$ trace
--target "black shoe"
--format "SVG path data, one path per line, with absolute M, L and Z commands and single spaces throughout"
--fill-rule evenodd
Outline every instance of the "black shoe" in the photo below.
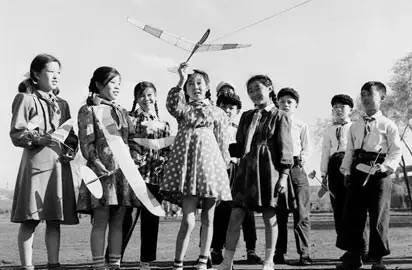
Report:
M 254 250 L 248 250 L 247 253 L 247 263 L 252 264 L 262 264 L 263 262 L 261 258 L 256 254 Z
M 355 264 L 345 263 L 346 262 L 342 263 L 336 266 L 336 269 L 339 270 L 357 270 L 361 269 L 362 264 L 358 265 L 360 264 Z
M 275 254 L 273 258 L 273 262 L 276 264 L 286 264 L 286 262 L 283 254 L 279 253 L 275 253 Z
M 209 255 L 207 262 L 207 268 L 209 269 L 213 268 L 213 266 L 212 261 L 210 256 Z
M 363 254 L 361 257 L 362 261 L 365 263 L 372 263 L 376 261 L 377 261 L 377 259 L 372 257 L 368 254 Z
M 343 263 L 336 266 L 336 269 L 341 270 L 357 270 L 361 268 L 362 267 L 362 263 L 361 256 L 359 255 L 355 255 L 349 252 L 348 252 L 344 254 Z
M 312 264 L 313 263 L 312 259 L 308 256 L 301 256 L 298 264 L 301 266 L 307 266 Z
M 339 256 L 339 260 L 343 262 L 344 260 L 345 262 L 345 258 L 346 260 L 349 256 L 350 254 L 347 250 L 340 258 Z
M 216 265 L 221 264 L 223 260 L 222 250 L 212 249 L 212 250 L 210 254 L 212 263 Z

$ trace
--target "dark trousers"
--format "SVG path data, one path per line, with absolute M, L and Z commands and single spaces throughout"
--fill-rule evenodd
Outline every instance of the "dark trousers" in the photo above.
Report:
M 226 233 L 228 226 L 232 208 L 230 202 L 226 201 L 222 201 L 215 209 L 214 224 L 213 223 L 214 228 L 212 241 L 211 248 L 219 250 L 222 250 L 224 246 L 226 237 Z M 243 235 L 246 245 L 246 250 L 255 250 L 257 237 L 256 234 L 255 216 L 253 211 L 245 210 L 245 217 L 242 224 Z
M 344 213 L 344 221 L 345 225 L 344 236 L 347 240 L 348 250 L 355 254 L 361 254 L 363 247 L 363 239 L 364 229 L 366 224 L 367 214 L 369 214 L 370 233 L 369 240 L 369 256 L 373 258 L 380 258 L 386 255 L 390 254 L 388 237 L 390 214 L 390 206 L 392 182 L 388 175 L 383 173 L 379 173 L 375 176 L 371 176 L 366 186 L 362 186 L 368 174 L 359 171 L 355 168 L 357 164 L 362 163 L 368 164 L 376 158 L 376 154 L 361 153 L 355 155 L 351 172 L 351 184 L 348 189 L 347 200 L 346 198 Z M 382 162 L 384 158 L 381 158 L 378 163 Z
M 302 256 L 309 256 L 309 245 L 310 223 L 310 200 L 309 185 L 306 173 L 303 167 L 297 161 L 291 169 L 290 174 L 292 185 L 296 198 L 297 207 L 292 212 L 294 220 L 294 230 L 297 252 Z M 276 213 L 278 225 L 278 237 L 276 245 L 276 253 L 283 254 L 287 254 L 287 246 L 288 236 L 287 227 L 289 212 L 280 210 Z
M 157 244 L 159 224 L 159 217 L 150 213 L 143 205 L 138 208 L 128 208 L 126 212 L 123 224 L 123 232 L 122 251 L 121 255 L 123 256 L 127 245 L 131 237 L 139 216 L 141 220 L 141 238 L 140 261 L 143 262 L 148 262 L 155 261 L 156 259 Z M 161 198 L 159 194 L 159 186 L 156 185 L 146 184 L 148 188 L 156 198 L 161 203 Z
M 345 243 L 345 238 L 343 234 L 344 226 L 343 218 L 345 203 L 347 195 L 347 191 L 344 185 L 344 177 L 341 173 L 339 169 L 341 165 L 344 156 L 344 152 L 336 153 L 330 157 L 328 165 L 328 184 L 330 191 L 334 194 L 335 198 L 330 197 L 330 199 L 333 211 L 335 225 L 335 229 L 337 234 L 336 246 L 341 249 L 347 250 L 347 246 Z M 367 232 L 365 229 L 362 239 L 362 254 L 366 253 L 367 245 L 366 247 Z

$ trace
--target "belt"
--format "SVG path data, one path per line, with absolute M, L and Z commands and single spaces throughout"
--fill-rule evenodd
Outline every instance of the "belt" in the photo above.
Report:
M 379 157 L 378 156 L 378 153 L 374 152 L 368 152 L 361 149 L 357 149 L 354 153 L 354 159 L 358 159 L 364 161 L 362 162 L 368 161 L 372 161 L 376 160 L 377 156 L 377 162 L 380 163 L 385 159 L 386 155 L 385 153 L 381 153 L 380 152 Z
M 302 165 L 301 161 L 302 163 L 302 159 L 298 156 L 294 156 L 293 159 L 293 166 L 300 166 Z

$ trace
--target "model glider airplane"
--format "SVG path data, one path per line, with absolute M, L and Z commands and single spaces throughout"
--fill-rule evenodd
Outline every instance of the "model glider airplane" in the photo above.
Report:
M 224 44 L 210 44 L 204 43 L 200 44 L 186 39 L 177 35 L 166 32 L 163 30 L 143 23 L 139 22 L 132 18 L 128 17 L 127 21 L 136 27 L 148 33 L 153 36 L 162 40 L 174 46 L 189 52 L 204 52 L 213 51 L 228 50 L 233 49 L 246 48 L 251 46 L 251 44 L 228 43 Z

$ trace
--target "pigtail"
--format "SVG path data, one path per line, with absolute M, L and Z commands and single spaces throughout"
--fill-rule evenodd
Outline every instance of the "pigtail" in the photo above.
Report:
M 279 109 L 279 105 L 276 93 L 273 91 L 269 93 L 269 96 L 276 107 L 277 108 Z
M 157 100 L 154 105 L 156 114 L 157 117 L 160 118 L 159 116 L 159 112 Z
M 138 100 L 134 99 L 131 111 L 129 112 L 133 113 L 135 111 L 137 103 L 137 101 Z
M 210 89 L 208 89 L 205 94 L 205 96 L 208 100 L 209 98 L 210 103 L 213 104 L 213 102 L 211 98 L 211 93 Z

